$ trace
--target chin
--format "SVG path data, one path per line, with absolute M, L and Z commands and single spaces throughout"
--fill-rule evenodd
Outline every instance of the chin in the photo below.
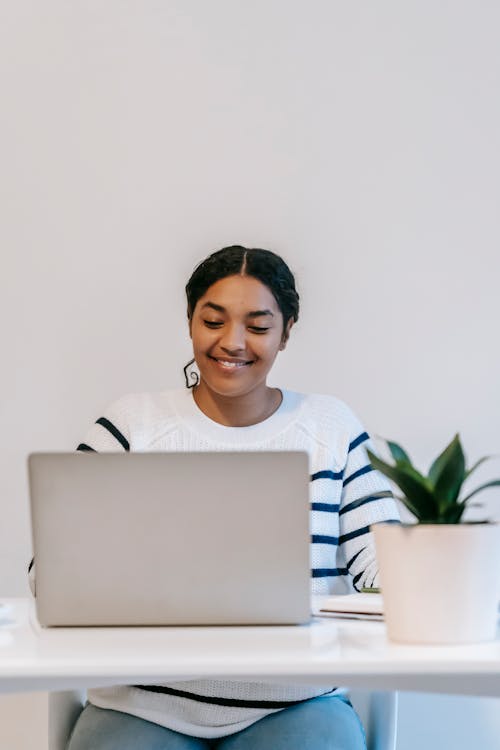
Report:
M 243 396 L 251 392 L 260 383 L 256 382 L 238 382 L 240 383 L 232 382 L 222 376 L 221 378 L 205 377 L 203 373 L 200 370 L 201 378 L 205 388 L 213 393 L 223 397 L 236 397 Z
M 205 385 L 209 390 L 218 395 L 228 397 L 235 397 L 244 395 L 253 389 L 253 385 L 248 385 L 246 386 L 226 383 L 216 383 L 206 380 L 205 381 Z

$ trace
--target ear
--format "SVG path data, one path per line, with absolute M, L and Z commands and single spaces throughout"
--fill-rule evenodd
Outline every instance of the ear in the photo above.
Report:
M 287 324 L 283 333 L 281 343 L 279 348 L 281 351 L 285 349 L 289 338 L 290 331 L 293 325 L 294 325 L 294 321 L 293 318 L 290 318 Z

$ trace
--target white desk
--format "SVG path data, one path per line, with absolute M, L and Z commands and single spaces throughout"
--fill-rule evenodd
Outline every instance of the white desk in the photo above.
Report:
M 447 647 L 405 646 L 387 642 L 384 623 L 317 618 L 308 626 L 285 627 L 133 628 L 73 628 L 41 629 L 35 619 L 33 605 L 28 599 L 13 600 L 13 622 L 0 625 L 0 692 L 47 690 L 120 684 L 152 683 L 174 679 L 205 677 L 295 682 L 388 690 L 408 690 L 469 695 L 500 696 L 500 633 L 495 642 L 475 645 Z

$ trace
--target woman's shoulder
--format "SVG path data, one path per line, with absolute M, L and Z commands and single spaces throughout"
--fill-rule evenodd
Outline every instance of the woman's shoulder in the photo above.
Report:
M 172 435 L 179 427 L 179 420 L 175 407 L 176 391 L 161 391 L 159 392 L 135 392 L 124 395 L 111 402 L 104 408 L 86 434 L 82 445 L 96 451 L 117 450 L 120 444 L 125 450 L 146 450 L 151 449 L 168 434 Z
M 314 393 L 302 393 L 297 395 L 300 399 L 304 415 L 311 415 L 311 417 L 326 421 L 331 421 L 338 425 L 340 423 L 349 426 L 359 421 L 351 407 L 343 400 L 335 395 Z
M 153 421 L 157 418 L 175 417 L 176 413 L 175 403 L 182 397 L 182 389 L 171 389 L 162 391 L 153 391 L 133 392 L 125 394 L 108 404 L 105 410 L 105 415 L 110 414 L 129 424 L 136 422 Z
M 298 428 L 311 439 L 317 446 L 321 446 L 328 452 L 330 462 L 333 460 L 340 467 L 344 465 L 350 444 L 360 435 L 364 433 L 364 429 L 353 411 L 344 400 L 334 395 L 317 393 L 299 394 L 300 405 L 295 422 Z
M 365 428 L 353 410 L 343 399 L 331 394 L 311 393 L 301 395 L 301 407 L 298 413 L 297 421 L 303 430 L 308 434 L 319 444 L 335 448 L 336 455 L 344 455 L 352 441 L 365 432 Z

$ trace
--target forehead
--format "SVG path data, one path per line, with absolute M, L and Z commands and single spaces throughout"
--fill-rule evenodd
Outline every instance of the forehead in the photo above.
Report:
M 275 315 L 280 314 L 279 307 L 274 296 L 269 288 L 257 279 L 249 276 L 239 276 L 233 275 L 220 280 L 210 286 L 198 302 L 197 307 L 201 307 L 209 301 L 223 307 L 229 312 L 243 312 L 269 309 Z

